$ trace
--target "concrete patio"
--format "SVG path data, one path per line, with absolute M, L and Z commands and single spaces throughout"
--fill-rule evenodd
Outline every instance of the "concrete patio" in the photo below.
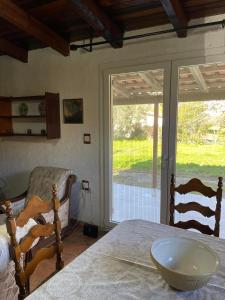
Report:
M 142 219 L 160 223 L 160 189 L 155 189 L 137 186 L 114 183 L 113 186 L 113 193 L 112 216 L 112 221 L 116 222 L 120 222 L 124 220 L 133 219 Z M 177 195 L 176 199 L 179 203 L 180 201 L 184 202 L 195 201 L 205 206 L 209 206 L 214 210 L 216 202 L 214 198 L 208 199 L 199 195 L 195 194 L 190 194 L 185 196 Z M 189 212 L 185 214 L 175 214 L 176 221 L 182 220 L 195 219 L 204 224 L 208 224 L 212 229 L 214 226 L 215 219 L 216 218 L 212 217 L 208 219 L 204 217 L 200 214 L 196 212 Z M 220 227 L 220 237 L 225 238 L 225 198 L 222 202 L 222 207 Z

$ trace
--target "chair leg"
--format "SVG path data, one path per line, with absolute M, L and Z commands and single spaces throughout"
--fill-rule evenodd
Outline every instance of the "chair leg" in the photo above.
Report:
M 25 299 L 28 295 L 27 288 L 26 290 L 26 285 L 22 286 L 19 287 L 19 291 L 18 300 L 22 300 Z
M 32 260 L 33 255 L 32 257 L 32 251 L 31 249 L 26 253 L 25 260 L 25 268 L 27 264 L 28 263 Z M 28 296 L 30 293 L 30 279 L 29 277 L 26 283 L 26 290 Z
M 30 293 L 30 279 L 28 279 L 26 283 L 26 289 L 28 296 Z
M 56 270 L 59 271 L 62 269 L 63 269 L 64 265 L 64 261 L 62 259 L 61 254 L 57 254 L 56 265 Z

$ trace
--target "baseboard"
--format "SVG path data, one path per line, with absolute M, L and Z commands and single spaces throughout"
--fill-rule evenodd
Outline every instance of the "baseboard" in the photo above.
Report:
M 69 224 L 65 227 L 62 229 L 61 236 L 62 240 L 69 236 L 73 231 L 75 228 L 79 226 L 79 222 L 75 219 L 70 218 L 72 219 L 69 220 Z

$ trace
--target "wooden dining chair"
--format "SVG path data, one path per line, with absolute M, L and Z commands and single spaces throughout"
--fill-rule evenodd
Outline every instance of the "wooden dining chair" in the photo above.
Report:
M 198 179 L 194 178 L 185 184 L 182 184 L 175 188 L 175 179 L 174 174 L 171 175 L 170 196 L 170 218 L 169 225 L 185 229 L 195 229 L 205 234 L 212 235 L 219 237 L 220 225 L 221 210 L 222 192 L 222 187 L 223 183 L 222 182 L 223 178 L 221 177 L 218 178 L 218 187 L 215 192 L 212 188 L 205 185 Z M 185 194 L 193 192 L 197 192 L 209 198 L 216 197 L 216 207 L 214 212 L 210 207 L 204 206 L 196 202 L 181 203 L 175 204 L 175 194 L 176 192 L 180 194 Z M 181 221 L 174 223 L 174 216 L 175 210 L 181 213 L 185 213 L 189 211 L 193 211 L 198 212 L 204 216 L 208 218 L 214 216 L 215 216 L 215 226 L 212 230 L 208 225 L 204 225 L 199 222 L 195 220 Z
M 45 259 L 49 259 L 56 255 L 56 272 L 62 269 L 64 265 L 61 255 L 63 249 L 61 239 L 61 226 L 58 211 L 60 206 L 60 202 L 57 198 L 56 193 L 56 187 L 53 185 L 52 192 L 52 201 L 44 201 L 37 196 L 33 196 L 27 204 L 23 211 L 15 218 L 14 218 L 10 200 L 5 202 L 7 218 L 6 224 L 8 233 L 10 237 L 10 247 L 12 259 L 14 260 L 16 273 L 15 274 L 16 282 L 19 288 L 19 299 L 23 299 L 30 294 L 29 285 L 29 281 L 30 277 L 40 262 Z M 48 212 L 53 209 L 54 215 L 54 219 L 53 223 L 41 224 L 34 225 L 24 237 L 23 237 L 19 243 L 16 238 L 16 230 L 18 226 L 22 227 L 28 222 L 30 218 L 37 218 L 40 214 Z M 38 249 L 32 258 L 31 256 L 28 262 L 25 258 L 28 253 L 37 239 L 47 238 L 52 235 L 55 235 L 55 243 L 49 247 L 41 248 Z

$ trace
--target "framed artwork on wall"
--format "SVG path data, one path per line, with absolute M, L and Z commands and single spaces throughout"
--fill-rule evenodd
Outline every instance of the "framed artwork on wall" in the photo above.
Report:
M 64 123 L 67 124 L 83 124 L 83 99 L 81 98 L 79 99 L 64 99 L 63 102 L 63 107 Z

